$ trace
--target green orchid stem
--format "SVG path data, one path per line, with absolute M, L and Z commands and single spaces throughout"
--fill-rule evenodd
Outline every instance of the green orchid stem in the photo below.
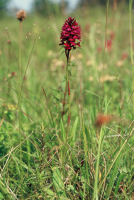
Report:
M 21 132 L 21 81 L 22 77 L 21 68 L 21 39 L 22 27 L 22 23 L 20 20 L 20 28 L 19 43 L 19 91 L 18 95 L 19 93 L 18 101 L 19 117 L 19 123 L 20 139 L 20 171 L 21 187 L 21 199 L 23 199 L 23 192 L 22 187 L 23 181 L 22 166 L 22 150 L 21 139 L 22 141 Z
M 66 74 L 66 88 L 68 88 L 68 95 L 69 107 L 68 116 L 67 129 L 67 136 L 68 138 L 69 130 L 70 120 L 71 116 L 70 105 L 70 92 L 69 79 L 69 74 L 68 76 L 69 72 L 68 68 L 69 64 L 69 56 L 70 50 L 66 50 L 65 53 L 66 53 L 67 61 Z

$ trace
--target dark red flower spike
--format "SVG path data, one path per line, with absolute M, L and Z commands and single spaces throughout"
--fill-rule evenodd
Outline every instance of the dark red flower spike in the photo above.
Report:
M 68 17 L 68 19 L 67 19 L 62 27 L 61 36 L 60 38 L 61 42 L 59 45 L 64 45 L 65 49 L 67 52 L 71 50 L 72 48 L 75 49 L 77 45 L 78 46 L 81 47 L 80 44 L 79 40 L 80 42 L 81 40 L 81 33 L 80 26 L 78 26 L 78 24 L 74 18 Z

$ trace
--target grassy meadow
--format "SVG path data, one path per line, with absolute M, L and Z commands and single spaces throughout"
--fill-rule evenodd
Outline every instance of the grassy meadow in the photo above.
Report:
M 62 200 L 72 199 L 77 200 L 124 200 L 134 200 L 134 104 L 134 68 L 133 53 L 134 13 L 132 9 L 130 0 L 130 4 L 118 4 L 117 9 L 107 5 L 104 7 L 98 6 L 90 8 L 83 8 L 70 14 L 61 15 L 59 10 L 55 17 L 51 12 L 49 17 L 42 17 L 36 14 L 27 14 L 26 19 L 22 23 L 21 31 L 20 32 L 19 22 L 15 16 L 1 19 L 0 24 L 0 32 L 1 36 L 0 43 L 0 67 L 1 71 L 0 76 L 0 200 L 4 199 L 8 200 L 23 199 L 28 200 L 37 199 L 41 200 L 45 199 Z M 64 47 L 59 46 L 61 29 L 68 16 L 74 17 L 81 28 L 81 47 L 70 51 L 69 73 L 70 97 L 66 94 L 66 98 L 64 100 L 66 83 L 66 68 L 67 64 Z M 69 106 L 71 115 L 69 115 Z

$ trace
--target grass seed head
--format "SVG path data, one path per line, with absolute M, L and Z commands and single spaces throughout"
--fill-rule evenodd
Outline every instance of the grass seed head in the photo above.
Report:
M 23 21 L 26 17 L 26 13 L 24 9 L 22 9 L 17 12 L 16 17 L 19 21 Z

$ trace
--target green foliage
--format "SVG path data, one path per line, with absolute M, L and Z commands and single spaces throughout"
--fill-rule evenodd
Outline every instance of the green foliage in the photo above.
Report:
M 10 0 L 0 0 L 0 18 L 1 18 L 6 15 L 7 10 L 7 6 Z
M 4 198 L 6 200 L 11 200 L 11 197 L 7 189 L 1 181 L 0 184 L 0 199 L 2 200 Z
M 62 182 L 62 178 L 60 170 L 57 168 L 53 168 L 53 183 L 56 190 L 57 196 L 58 194 L 59 199 L 62 199 L 64 196 L 64 200 L 66 198 L 66 194 L 64 190 L 64 183 Z
M 34 0 L 34 8 L 36 12 L 40 15 L 45 16 L 57 15 L 61 14 L 61 11 L 62 5 L 59 1 L 59 3 L 55 3 L 54 1 L 48 0 Z
M 85 0 L 79 0 L 78 3 L 79 8 L 81 6 L 96 6 L 98 3 L 98 5 L 102 5 L 105 6 L 108 0 L 89 0 L 91 1 Z M 120 0 L 120 2 L 119 2 L 116 0 L 115 4 L 116 3 L 129 3 L 129 0 Z M 109 4 L 113 5 L 114 3 L 114 1 L 113 0 L 111 1 L 109 0 Z

